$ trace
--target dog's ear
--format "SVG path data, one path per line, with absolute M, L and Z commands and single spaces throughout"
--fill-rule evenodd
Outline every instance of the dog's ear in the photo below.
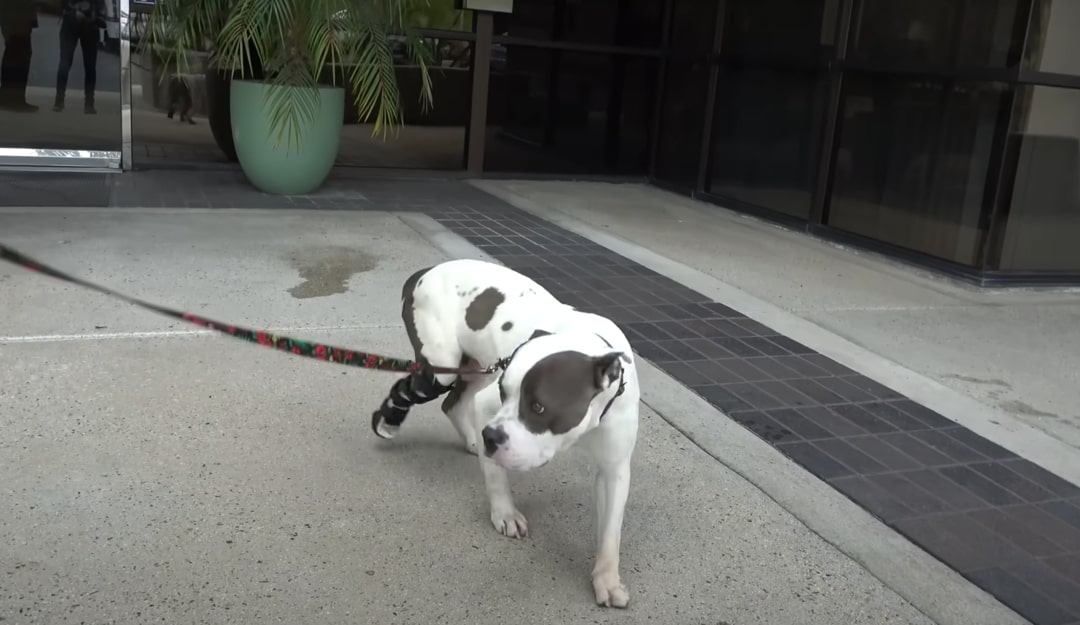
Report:
M 550 335 L 552 333 L 542 329 L 536 329 L 530 337 L 529 340 L 535 339 L 539 337 Z
M 602 390 L 617 380 L 622 373 L 623 362 L 630 362 L 628 357 L 621 352 L 614 351 L 607 354 L 593 358 L 594 385 L 598 390 Z

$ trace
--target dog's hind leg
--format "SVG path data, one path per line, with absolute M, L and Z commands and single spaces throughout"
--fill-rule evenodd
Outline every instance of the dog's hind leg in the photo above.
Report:
M 423 302 L 426 295 L 419 292 L 423 285 L 423 276 L 430 269 L 424 269 L 413 274 L 405 281 L 402 291 L 402 317 L 408 337 L 414 349 L 415 359 L 425 364 L 421 370 L 397 380 L 380 406 L 372 415 L 372 430 L 379 436 L 385 439 L 393 438 L 399 430 L 412 406 L 429 402 L 450 391 L 458 376 L 452 373 L 435 374 L 431 370 L 430 365 L 452 367 L 458 366 L 462 359 L 462 354 L 455 335 L 437 316 L 417 309 L 417 297 Z
M 399 430 L 412 406 L 426 403 L 435 399 L 451 390 L 454 377 L 452 374 L 433 374 L 427 365 L 420 371 L 398 379 L 391 388 L 388 395 L 378 409 L 372 414 L 372 428 L 377 435 L 385 439 L 392 439 Z

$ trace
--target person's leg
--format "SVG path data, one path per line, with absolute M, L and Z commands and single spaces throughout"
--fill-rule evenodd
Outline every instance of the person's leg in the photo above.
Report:
M 65 19 L 61 21 L 59 33 L 59 59 L 57 72 L 56 91 L 53 110 L 61 111 L 64 107 L 68 79 L 78 39 L 78 33 L 73 24 Z
M 15 52 L 12 45 L 17 37 L 5 29 L 0 32 L 3 38 L 4 46 L 3 54 L 0 57 L 0 99 L 6 99 L 13 83 L 12 70 L 15 58 Z
M 4 33 L 5 48 L 0 64 L 0 103 L 9 110 L 31 111 L 36 110 L 37 106 L 29 105 L 26 101 L 26 91 L 29 75 L 30 59 L 32 52 L 31 31 L 24 32 L 13 32 L 9 31 Z
M 84 111 L 89 114 L 96 113 L 95 104 L 96 78 L 96 71 L 99 31 L 96 25 L 91 23 L 83 25 L 80 35 L 80 43 L 84 67 L 85 85 L 84 83 L 85 97 Z

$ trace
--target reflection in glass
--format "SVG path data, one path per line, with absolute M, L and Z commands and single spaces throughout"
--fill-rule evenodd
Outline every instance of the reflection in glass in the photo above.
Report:
M 117 53 L 102 49 L 106 14 L 106 0 L 0 0 L 0 29 L 4 47 L 0 64 L 0 148 L 29 148 L 118 151 L 121 143 L 119 57 Z M 71 93 L 78 93 L 77 106 L 70 105 Z
M 711 0 L 673 0 L 671 19 L 671 33 L 670 44 L 671 50 L 677 53 L 707 54 L 712 50 L 716 20 L 717 3 Z
M 56 93 L 53 106 L 54 111 L 59 112 L 65 109 L 68 79 L 77 48 L 82 58 L 83 78 L 83 111 L 88 114 L 96 114 L 95 99 L 97 51 L 101 40 L 101 31 L 105 26 L 105 7 L 104 0 L 63 0 L 59 34 L 59 58 L 57 74 Z
M 1080 3 L 1075 0 L 1037 0 L 1034 5 L 1029 26 L 1028 42 L 1025 52 L 1025 65 L 1034 70 L 1080 76 L 1080 14 Z
M 456 170 L 464 167 L 465 147 L 471 90 L 472 42 L 427 38 L 427 43 L 433 50 L 431 76 L 433 103 L 429 110 L 424 110 L 421 104 L 421 79 L 418 67 L 409 64 L 403 44 L 396 52 L 397 64 L 395 71 L 403 113 L 402 126 L 394 131 L 385 139 L 372 137 L 373 125 L 360 122 L 354 107 L 347 107 L 338 164 L 348 166 L 410 168 Z M 347 90 L 347 101 L 352 101 L 352 94 Z
M 658 48 L 662 41 L 664 0 L 635 0 L 631 2 L 624 0 L 515 0 L 512 14 L 495 14 L 494 19 L 495 34 L 522 39 L 567 41 L 582 43 L 640 48 Z
M 966 2 L 935 0 L 857 0 L 852 27 L 851 57 L 857 61 L 890 66 L 922 67 L 939 69 L 945 67 L 1004 67 L 1009 65 L 1009 51 L 1019 45 L 1014 39 L 1016 19 L 1026 19 L 1026 12 L 1018 12 L 1020 0 L 981 0 L 977 2 Z
M 398 84 L 404 124 L 386 137 L 372 137 L 372 124 L 360 123 L 355 107 L 346 106 L 337 166 L 442 169 L 456 170 L 464 167 L 465 138 L 471 92 L 472 43 L 466 41 L 428 38 L 434 57 L 431 69 L 434 105 L 427 111 L 421 107 L 419 69 L 409 63 L 402 47 L 394 52 L 398 62 L 395 73 Z M 188 63 L 194 72 L 180 77 L 174 68 L 163 66 L 159 57 L 141 43 L 133 54 L 133 149 L 136 165 L 184 162 L 227 162 L 225 152 L 216 142 L 207 119 L 211 109 L 218 101 L 215 89 L 225 92 L 229 85 L 214 83 L 214 72 L 208 72 L 208 52 L 194 53 Z M 223 114 L 226 133 L 230 132 L 227 112 Z
M 702 139 L 702 121 L 705 115 L 708 69 L 705 63 L 692 63 L 688 61 L 671 63 L 665 74 L 660 111 L 660 131 L 657 138 L 656 155 L 656 177 L 661 181 L 673 184 L 684 189 L 693 189 L 697 181 Z
M 1003 131 L 1003 113 L 1007 113 L 1007 89 L 1001 85 L 959 84 L 951 88 L 934 81 L 919 82 L 884 78 L 872 80 L 850 79 L 843 95 L 840 135 L 835 167 L 834 191 L 827 219 L 830 226 L 966 265 L 974 265 L 980 237 L 980 217 L 989 200 L 986 181 L 994 164 L 993 145 Z
M 708 0 L 673 0 L 670 43 L 673 55 L 667 59 L 658 114 L 660 130 L 657 139 L 655 162 L 655 175 L 658 180 L 685 189 L 694 189 L 697 180 L 702 139 L 702 121 L 705 116 L 709 70 L 706 59 L 713 46 L 717 4 Z
M 1025 87 L 1018 95 L 1018 103 L 1007 163 L 1010 172 L 1015 167 L 1011 202 L 1006 219 L 1000 269 L 1015 270 L 1080 271 L 1080 138 L 1080 91 L 1050 87 Z
M 649 138 L 656 81 L 656 60 L 619 55 L 589 54 L 519 46 L 510 47 L 498 46 L 493 55 L 488 111 L 485 168 L 494 171 L 562 173 L 599 173 L 644 175 L 647 171 Z
M 473 21 L 473 12 L 455 8 L 455 0 L 426 0 L 422 2 L 417 2 L 410 7 L 407 22 L 411 27 L 420 29 L 443 30 L 471 32 Z
M 718 85 L 712 138 L 711 175 L 708 186 L 709 192 L 801 218 L 808 218 L 819 156 L 825 98 L 824 82 L 814 73 L 746 69 L 722 71 Z
M 839 0 L 735 0 L 727 4 L 721 50 L 723 57 L 751 61 L 787 61 L 804 62 L 824 59 L 822 51 L 831 48 L 833 44 Z

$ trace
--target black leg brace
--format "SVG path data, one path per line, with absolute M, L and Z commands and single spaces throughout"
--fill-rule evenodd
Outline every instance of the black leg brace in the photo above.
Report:
M 397 380 L 392 387 L 389 394 L 378 409 L 373 415 L 372 422 L 373 430 L 377 428 L 380 421 L 391 426 L 400 426 L 404 421 L 410 409 L 414 405 L 426 403 L 435 399 L 451 390 L 452 386 L 444 386 L 436 378 L 429 368 L 426 367 L 420 371 Z

